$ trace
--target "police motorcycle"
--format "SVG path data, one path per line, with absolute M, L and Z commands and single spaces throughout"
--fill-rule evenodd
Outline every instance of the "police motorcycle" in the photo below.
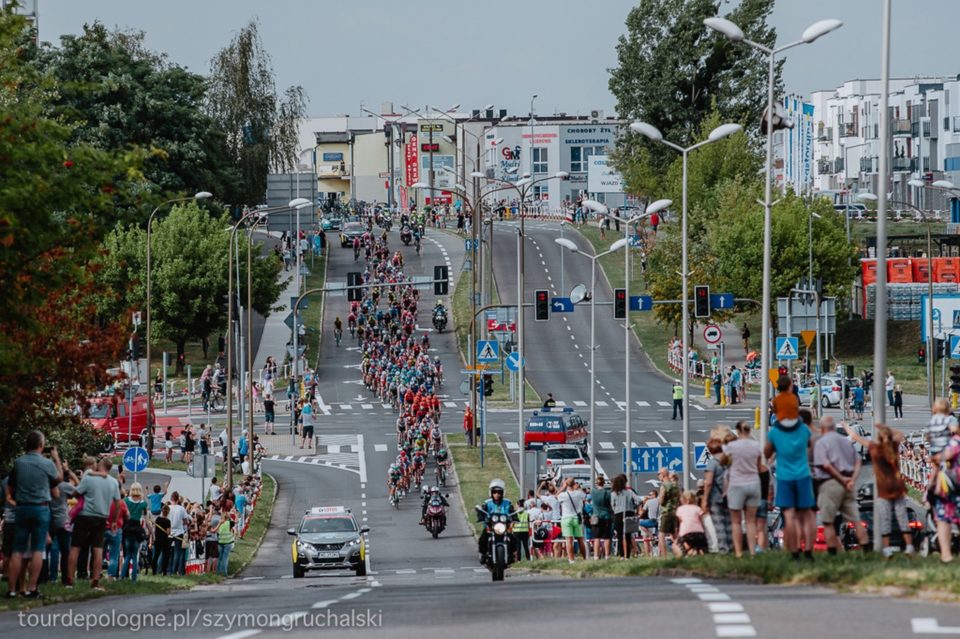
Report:
M 413 232 L 409 224 L 404 223 L 400 231 L 400 238 L 405 246 L 409 246 L 413 240 Z
M 445 307 L 440 302 L 434 307 L 433 314 L 433 325 L 437 332 L 442 333 L 447 324 L 447 312 Z
M 433 539 L 437 539 L 446 527 L 446 507 L 449 505 L 445 498 L 440 492 L 438 487 L 434 486 L 428 490 L 424 486 L 424 500 L 425 504 L 423 518 L 423 524 L 428 532 L 432 535 Z
M 490 483 L 491 498 L 484 503 L 475 506 L 478 522 L 484 523 L 484 530 L 479 539 L 480 562 L 491 571 L 493 581 L 504 581 L 504 571 L 514 559 L 512 525 L 516 518 L 517 511 L 512 509 L 511 501 L 504 498 L 505 484 L 501 479 L 493 479 Z

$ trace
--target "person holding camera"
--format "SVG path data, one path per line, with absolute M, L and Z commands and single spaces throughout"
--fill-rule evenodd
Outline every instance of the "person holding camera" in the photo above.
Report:
M 574 539 L 578 544 L 581 557 L 586 560 L 586 549 L 583 525 L 583 506 L 586 499 L 586 495 L 574 478 L 568 478 L 563 482 L 563 486 L 557 497 L 560 509 L 561 530 L 565 540 L 568 563 L 574 563 Z

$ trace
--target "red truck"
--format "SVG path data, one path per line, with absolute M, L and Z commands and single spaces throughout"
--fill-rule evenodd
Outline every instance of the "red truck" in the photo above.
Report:
M 131 403 L 122 393 L 109 396 L 102 396 L 91 398 L 86 412 L 86 419 L 94 428 L 110 434 L 114 443 L 129 442 L 139 445 L 146 441 L 147 417 L 147 397 L 143 395 L 134 396 Z M 155 439 L 162 439 L 167 424 L 173 426 L 173 436 L 178 439 L 184 426 L 181 418 L 173 417 L 158 419 L 154 409 L 152 422 L 155 426 Z M 114 450 L 111 445 L 106 452 Z

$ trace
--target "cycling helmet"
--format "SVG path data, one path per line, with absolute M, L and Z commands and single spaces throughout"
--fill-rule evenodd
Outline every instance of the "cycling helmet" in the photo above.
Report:
M 505 492 L 505 485 L 504 481 L 498 478 L 496 478 L 490 481 L 489 490 L 491 493 L 498 489 L 501 493 Z
M 440 455 L 446 455 L 447 453 L 446 449 L 444 448 L 440 448 L 437 454 Z
M 437 493 L 438 495 L 439 491 L 439 488 L 436 486 L 432 486 L 430 489 L 430 493 L 432 494 Z

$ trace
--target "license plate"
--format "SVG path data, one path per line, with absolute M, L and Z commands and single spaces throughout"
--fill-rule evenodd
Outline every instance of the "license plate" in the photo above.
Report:
M 320 559 L 337 559 L 341 556 L 339 552 L 317 552 L 316 557 Z

